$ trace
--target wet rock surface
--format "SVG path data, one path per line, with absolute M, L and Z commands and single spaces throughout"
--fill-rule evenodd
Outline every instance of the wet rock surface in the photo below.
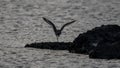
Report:
M 69 48 L 73 43 L 71 42 L 43 42 L 39 43 L 33 43 L 25 45 L 25 47 L 29 47 L 34 48 L 44 49 L 57 50 L 68 50 Z
M 71 52 L 79 53 L 88 54 L 93 50 L 100 47 L 101 46 L 105 46 L 107 50 L 107 46 L 109 45 L 109 46 L 114 48 L 114 44 L 112 45 L 110 44 L 116 42 L 116 43 L 120 41 L 120 35 L 119 37 L 120 33 L 120 26 L 116 25 L 103 25 L 100 27 L 96 27 L 91 30 L 90 30 L 85 33 L 81 34 L 76 38 L 75 39 L 73 42 L 73 44 L 69 50 Z M 102 50 L 104 48 L 101 47 L 100 49 Z M 118 46 L 119 46 L 119 42 L 118 44 L 115 45 Z M 111 50 L 112 52 L 112 49 Z M 101 53 L 102 55 L 102 52 Z

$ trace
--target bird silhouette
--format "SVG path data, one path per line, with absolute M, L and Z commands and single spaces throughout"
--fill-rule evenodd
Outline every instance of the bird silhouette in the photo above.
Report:
M 58 38 L 59 38 L 61 34 L 63 29 L 67 26 L 75 22 L 77 20 L 74 20 L 65 24 L 60 28 L 62 29 L 57 29 L 55 25 L 52 23 L 54 22 L 52 22 L 46 18 L 44 17 L 42 17 L 45 22 L 52 26 L 55 34 L 57 38 L 57 42 L 59 42 Z

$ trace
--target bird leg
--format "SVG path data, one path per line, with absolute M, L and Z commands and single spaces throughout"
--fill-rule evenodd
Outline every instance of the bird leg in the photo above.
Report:
M 57 42 L 59 42 L 59 37 L 57 35 Z

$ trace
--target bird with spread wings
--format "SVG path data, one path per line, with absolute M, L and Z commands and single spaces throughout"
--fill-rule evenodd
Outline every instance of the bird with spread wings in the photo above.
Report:
M 77 20 L 74 20 L 65 24 L 60 28 L 62 29 L 57 29 L 55 25 L 54 26 L 53 22 L 44 17 L 42 17 L 45 22 L 52 26 L 55 34 L 57 38 L 57 43 L 59 41 L 58 38 L 59 38 L 61 34 L 63 29 L 67 26 L 75 22 Z

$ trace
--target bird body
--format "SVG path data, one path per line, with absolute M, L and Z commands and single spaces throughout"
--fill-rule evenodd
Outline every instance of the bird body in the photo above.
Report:
M 72 21 L 65 24 L 60 28 L 62 29 L 57 29 L 55 25 L 52 23 L 54 22 L 52 22 L 46 18 L 44 17 L 43 16 L 43 20 L 47 23 L 52 26 L 55 34 L 57 38 L 57 42 L 58 41 L 58 37 L 59 38 L 61 34 L 63 29 L 67 26 L 75 22 L 75 20 Z

